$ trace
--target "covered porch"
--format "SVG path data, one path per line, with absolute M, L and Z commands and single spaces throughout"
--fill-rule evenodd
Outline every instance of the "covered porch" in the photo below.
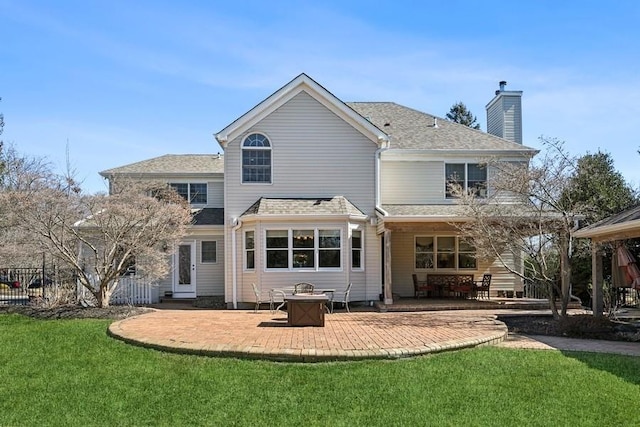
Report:
M 525 288 L 521 278 L 507 269 L 498 258 L 487 260 L 477 259 L 475 248 L 466 241 L 453 223 L 466 220 L 461 215 L 460 207 L 456 205 L 434 206 L 384 205 L 378 217 L 377 231 L 382 243 L 384 282 L 382 304 L 387 307 L 417 296 L 414 287 L 414 276 L 421 282 L 430 283 L 451 278 L 451 282 L 463 282 L 468 286 L 469 281 L 474 285 L 482 281 L 484 275 L 490 275 L 491 279 L 488 295 L 481 295 L 485 298 L 491 300 L 499 296 L 517 296 L 524 297 Z M 478 296 L 471 290 L 458 292 L 450 286 L 439 286 L 437 292 L 428 292 L 423 295 L 426 299 L 459 299 L 475 300 Z M 513 257 L 504 257 L 514 271 L 522 270 L 522 261 Z

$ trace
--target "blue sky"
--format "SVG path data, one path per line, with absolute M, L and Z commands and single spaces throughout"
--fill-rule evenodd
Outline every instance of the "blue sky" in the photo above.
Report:
M 21 153 L 45 156 L 61 171 L 65 169 L 67 145 L 71 163 L 88 192 L 107 190 L 98 171 L 170 153 L 216 153 L 221 151 L 213 135 L 303 71 L 344 101 L 392 101 L 442 117 L 457 100 L 466 103 L 486 131 L 485 107 L 502 79 L 508 82 L 507 90 L 523 90 L 524 144 L 540 149 L 539 136 L 560 138 L 573 155 L 602 150 L 612 154 L 616 167 L 635 188 L 640 187 L 640 163 L 638 130 L 640 107 L 640 1 L 556 1 L 486 1 L 294 1 L 59 1 L 0 0 L 0 110 L 5 116 L 4 142 L 13 144 Z

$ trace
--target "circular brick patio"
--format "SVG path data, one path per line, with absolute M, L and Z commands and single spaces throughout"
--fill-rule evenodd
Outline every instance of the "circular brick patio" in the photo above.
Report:
M 338 313 L 325 315 L 325 327 L 288 327 L 286 313 L 264 311 L 206 310 L 158 310 L 150 313 L 118 321 L 110 325 L 109 332 L 112 336 L 132 344 L 173 352 L 204 355 L 312 362 L 317 361 L 366 359 L 395 359 L 502 342 L 507 336 L 507 328 L 503 323 L 496 321 L 490 312 L 485 315 L 460 311 L 447 313 L 439 312 L 386 313 L 370 312 Z

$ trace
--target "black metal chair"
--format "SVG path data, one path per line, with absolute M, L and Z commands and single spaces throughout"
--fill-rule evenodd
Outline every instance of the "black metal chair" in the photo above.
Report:
M 484 294 L 488 300 L 490 297 L 490 287 L 492 275 L 490 274 L 484 274 L 482 280 L 474 282 L 477 297 L 480 298 Z

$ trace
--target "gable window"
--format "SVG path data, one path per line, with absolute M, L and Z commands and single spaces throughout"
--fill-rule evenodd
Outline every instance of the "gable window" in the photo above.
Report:
M 196 204 L 203 205 L 207 204 L 207 183 L 169 183 L 170 187 L 174 189 L 177 193 L 191 204 Z
M 284 230 L 267 230 L 265 237 L 266 269 L 307 269 L 312 270 L 341 268 L 341 233 L 339 229 L 288 229 Z
M 255 246 L 254 231 L 246 231 L 245 234 L 244 244 L 245 260 L 245 269 L 250 270 L 255 269 Z
M 415 270 L 436 270 L 440 269 L 452 270 L 477 269 L 476 252 L 474 246 L 460 238 L 453 236 L 415 236 Z
M 217 241 L 201 241 L 201 263 L 217 263 Z
M 445 166 L 445 189 L 446 199 L 455 198 L 451 191 L 451 186 L 454 185 L 460 186 L 463 190 L 482 198 L 486 197 L 487 181 L 487 169 L 485 164 L 465 163 L 447 163 Z
M 363 245 L 362 238 L 362 230 L 352 230 L 351 246 L 352 250 L 352 260 L 351 258 L 352 265 L 352 269 L 363 269 L 362 260 Z
M 245 137 L 242 146 L 242 183 L 271 183 L 271 170 L 272 166 L 271 153 L 271 144 L 267 137 L 261 134 L 255 133 Z

